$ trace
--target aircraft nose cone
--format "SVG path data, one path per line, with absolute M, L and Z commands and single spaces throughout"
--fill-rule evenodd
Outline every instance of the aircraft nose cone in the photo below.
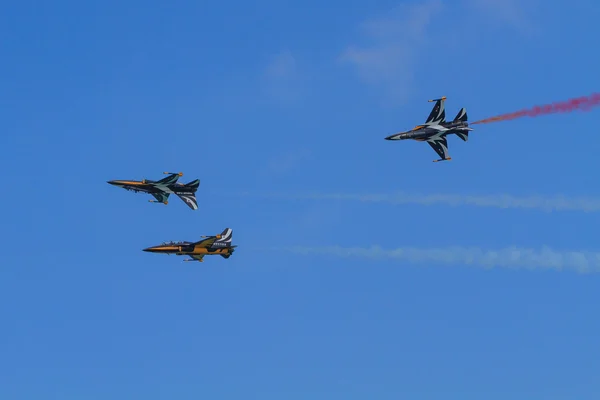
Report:
M 402 133 L 397 133 L 389 136 L 384 139 L 386 140 L 403 140 L 408 138 L 408 134 L 405 132 L 400 132 Z
M 143 249 L 142 250 L 142 251 L 147 252 L 159 253 L 163 253 L 167 252 L 168 253 L 168 249 L 166 249 L 165 249 L 163 245 L 158 245 L 160 246 L 154 246 Z
M 119 186 L 119 182 L 115 180 L 109 180 L 111 181 L 107 181 L 107 183 L 115 186 Z

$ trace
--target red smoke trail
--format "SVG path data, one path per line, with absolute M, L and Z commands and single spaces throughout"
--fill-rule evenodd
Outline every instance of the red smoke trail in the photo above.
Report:
M 542 115 L 561 112 L 563 113 L 575 111 L 579 109 L 583 111 L 587 111 L 596 106 L 600 105 L 600 93 L 591 94 L 593 95 L 576 98 L 561 102 L 532 107 L 532 108 L 488 118 L 473 122 L 470 124 L 479 124 L 496 122 L 510 120 L 527 116 L 532 117 L 537 117 Z

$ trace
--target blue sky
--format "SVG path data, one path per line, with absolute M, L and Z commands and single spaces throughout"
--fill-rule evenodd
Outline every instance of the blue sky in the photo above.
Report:
M 219 3 L 115 1 L 96 3 L 74 1 L 5 3 L 0 14 L 0 115 L 2 134 L 0 165 L 5 175 L 0 283 L 0 393 L 2 399 L 361 399 L 593 399 L 600 389 L 597 309 L 599 276 L 580 269 L 597 267 L 600 249 L 596 239 L 600 193 L 597 180 L 598 109 L 476 126 L 468 143 L 449 137 L 450 162 L 432 163 L 435 153 L 424 143 L 383 141 L 384 137 L 423 122 L 431 109 L 427 99 L 445 96 L 448 117 L 464 106 L 472 120 L 596 92 L 600 59 L 597 53 L 599 5 L 594 1 L 562 2 L 480 0 L 406 2 L 226 1 Z M 200 178 L 199 211 L 192 211 L 176 198 L 167 207 L 106 184 L 111 179 L 155 179 L 167 170 L 184 171 L 182 182 Z M 183 263 L 180 257 L 144 253 L 140 249 L 168 240 L 191 240 L 223 230 L 231 226 L 238 249 L 231 259 L 209 258 L 203 264 Z M 549 211 L 544 205 L 557 203 L 557 195 L 564 209 Z M 388 201 L 363 201 L 375 193 Z

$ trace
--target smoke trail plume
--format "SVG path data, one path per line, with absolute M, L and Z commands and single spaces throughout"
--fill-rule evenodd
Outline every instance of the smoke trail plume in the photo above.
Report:
M 488 250 L 470 247 L 422 248 L 405 247 L 387 250 L 377 246 L 366 248 L 333 246 L 325 247 L 298 247 L 280 249 L 296 254 L 373 259 L 391 259 L 418 264 L 443 264 L 471 266 L 488 269 L 497 267 L 504 268 L 538 270 L 570 270 L 580 273 L 600 272 L 600 253 L 595 252 L 575 251 L 562 252 L 545 247 L 539 250 L 527 248 L 509 247 L 497 250 Z
M 496 122 L 510 120 L 525 117 L 537 117 L 543 115 L 554 113 L 565 113 L 578 110 L 587 111 L 591 110 L 594 107 L 600 105 L 600 93 L 594 93 L 589 96 L 584 96 L 556 103 L 534 106 L 532 108 L 488 118 L 473 122 L 470 124 L 479 124 Z
M 557 196 L 549 197 L 536 196 L 518 197 L 504 194 L 492 195 L 478 195 L 434 194 L 427 195 L 404 193 L 400 192 L 393 194 L 342 194 L 338 193 L 322 194 L 293 194 L 271 193 L 260 194 L 261 197 L 294 200 L 346 200 L 363 202 L 384 203 L 395 205 L 415 204 L 428 206 L 441 204 L 449 206 L 463 206 L 468 205 L 472 206 L 496 208 L 535 209 L 548 212 L 555 211 L 565 211 L 596 212 L 600 211 L 600 198 L 572 197 Z M 249 192 L 244 195 L 251 195 Z

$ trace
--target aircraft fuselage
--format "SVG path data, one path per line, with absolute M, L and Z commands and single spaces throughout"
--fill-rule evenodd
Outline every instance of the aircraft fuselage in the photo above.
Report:
M 110 184 L 130 191 L 148 193 L 186 194 L 194 194 L 194 192 L 190 191 L 186 186 L 179 183 L 168 185 L 164 185 L 158 184 L 153 181 L 142 181 L 120 180 L 107 181 Z
M 183 243 L 174 243 L 155 246 L 144 249 L 143 251 L 157 253 L 183 255 L 220 255 L 229 256 L 233 253 L 235 246 L 228 246 L 224 243 L 214 243 L 210 246 L 207 247 L 202 245 L 198 245 L 193 243 L 181 242 Z
M 438 125 L 424 125 L 418 126 L 411 130 L 391 135 L 385 138 L 387 140 L 408 140 L 425 141 L 432 137 L 467 132 L 471 130 L 468 126 L 467 122 L 458 121 L 456 122 L 452 122 L 442 123 Z

